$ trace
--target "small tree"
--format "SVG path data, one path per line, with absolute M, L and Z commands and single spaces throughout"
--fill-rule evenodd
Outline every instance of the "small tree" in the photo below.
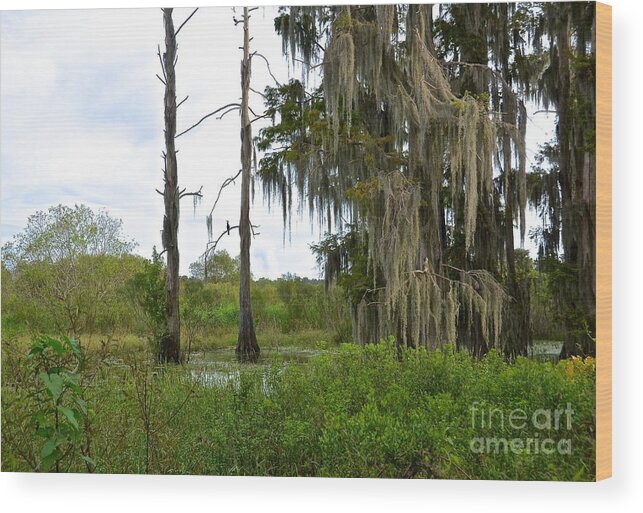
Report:
M 3 262 L 12 275 L 12 292 L 26 310 L 25 314 L 30 324 L 33 319 L 29 312 L 37 312 L 40 318 L 45 314 L 59 333 L 71 335 L 77 338 L 81 333 L 91 333 L 100 309 L 115 299 L 127 278 L 122 268 L 126 260 L 133 258 L 129 253 L 137 244 L 122 235 L 122 221 L 111 217 L 104 211 L 95 212 L 85 205 L 67 206 L 59 205 L 44 211 L 40 211 L 29 217 L 26 228 L 3 247 Z
M 139 311 L 144 322 L 146 335 L 157 357 L 162 360 L 163 348 L 161 344 L 162 338 L 165 331 L 165 279 L 166 269 L 155 247 L 150 261 L 144 261 L 142 270 L 134 275 L 129 281 L 127 285 L 129 296 L 133 304 Z
M 206 259 L 202 258 L 190 264 L 189 271 L 191 277 L 206 282 L 237 282 L 239 279 L 240 260 L 239 256 L 233 258 L 226 250 L 221 250 L 215 252 Z

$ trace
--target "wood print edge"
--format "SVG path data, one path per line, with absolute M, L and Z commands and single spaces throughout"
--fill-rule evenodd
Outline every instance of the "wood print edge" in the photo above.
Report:
M 612 204 L 611 190 L 612 170 L 611 158 L 612 146 L 612 10 L 611 6 L 596 2 L 596 92 L 597 96 L 596 115 L 596 159 L 597 187 L 596 210 L 597 229 L 596 290 L 596 342 L 597 346 L 596 373 L 596 481 L 608 478 L 612 475 L 612 276 L 612 255 L 611 226 Z

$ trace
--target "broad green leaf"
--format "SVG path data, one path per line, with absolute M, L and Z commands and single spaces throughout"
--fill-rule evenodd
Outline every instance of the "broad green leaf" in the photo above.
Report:
M 60 375 L 56 374 L 48 374 L 44 372 L 39 375 L 39 377 L 44 384 L 47 389 L 55 402 L 59 399 L 63 391 L 64 384 L 62 379 Z
M 57 354 L 61 356 L 65 354 L 65 348 L 61 342 L 53 338 L 49 337 L 43 337 L 43 342 L 45 346 L 50 348 Z
M 41 450 L 41 459 L 45 459 L 51 456 L 60 444 L 62 443 L 63 439 L 55 434 L 53 437 L 46 441 Z
M 76 412 L 70 408 L 61 406 L 56 407 L 69 421 L 76 430 L 78 430 L 79 426 L 78 421 L 76 417 Z
M 56 451 L 53 452 L 53 453 L 46 457 L 41 459 L 40 465 L 40 469 L 46 471 L 50 470 L 56 461 L 58 455 Z
M 63 371 L 64 381 L 65 379 L 65 384 L 70 385 L 78 386 L 80 382 L 80 376 L 77 374 L 73 372 L 67 371 Z
M 72 338 L 72 339 L 65 337 L 64 342 L 72 352 L 75 356 L 80 357 L 81 355 L 81 349 L 78 341 Z

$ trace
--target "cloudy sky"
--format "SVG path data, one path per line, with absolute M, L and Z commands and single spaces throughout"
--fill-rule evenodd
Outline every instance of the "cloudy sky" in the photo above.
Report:
M 156 46 L 163 43 L 162 12 L 158 9 L 96 9 L 88 10 L 22 11 L 0 13 L 0 235 L 3 243 L 25 227 L 28 215 L 56 204 L 84 203 L 94 208 L 103 208 L 123 221 L 125 234 L 139 242 L 137 252 L 148 257 L 154 245 L 161 247 L 162 198 L 153 189 L 162 187 L 162 114 L 163 86 L 155 75 L 160 72 Z M 242 26 L 234 27 L 232 8 L 201 8 L 179 34 L 177 93 L 179 100 L 190 95 L 178 112 L 178 131 L 187 128 L 213 109 L 239 99 Z M 191 198 L 183 200 L 179 234 L 182 274 L 202 254 L 207 240 L 205 221 L 222 181 L 239 169 L 239 117 L 231 113 L 222 120 L 211 118 L 177 141 L 180 185 L 194 191 L 203 186 L 204 199 L 194 212 Z M 311 228 L 307 214 L 293 223 L 291 241 L 284 244 L 280 206 L 270 213 L 259 188 L 251 212 L 252 223 L 260 225 L 260 235 L 252 242 L 252 263 L 254 276 L 277 277 L 286 272 L 313 277 L 319 274 L 308 246 L 321 236 L 316 226 Z M 287 81 L 290 67 L 281 53 L 281 42 L 273 27 L 275 8 L 262 8 L 254 13 L 251 21 L 252 45 L 270 59 L 272 70 L 280 81 Z M 240 180 L 226 190 L 214 214 L 214 233 L 222 231 L 227 220 L 236 225 L 239 215 Z M 539 114 L 528 123 L 528 156 L 531 162 L 539 144 L 549 139 L 552 123 Z M 251 85 L 259 91 L 272 82 L 262 61 L 255 60 Z M 218 247 L 238 255 L 238 236 L 229 236 Z M 180 8 L 173 13 L 176 27 L 189 15 L 192 9 Z M 261 110 L 260 97 L 254 97 L 254 108 Z M 255 132 L 262 125 L 254 123 Z

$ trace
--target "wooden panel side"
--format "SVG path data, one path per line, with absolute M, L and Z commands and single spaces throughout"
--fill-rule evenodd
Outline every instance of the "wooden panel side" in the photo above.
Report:
M 597 268 L 596 341 L 597 345 L 596 422 L 596 479 L 601 480 L 612 476 L 612 283 L 612 131 L 612 8 L 608 5 L 596 3 L 596 92 L 597 96 L 596 115 L 596 167 L 597 201 L 596 205 L 597 233 L 597 255 L 596 264 Z

